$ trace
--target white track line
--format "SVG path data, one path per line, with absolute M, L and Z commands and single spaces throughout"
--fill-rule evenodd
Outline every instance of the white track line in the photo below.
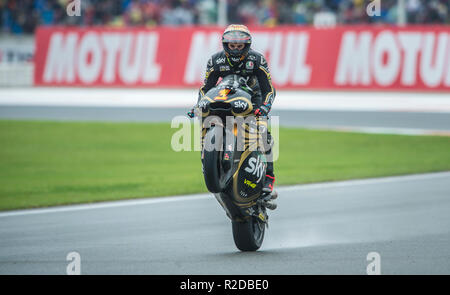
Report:
M 350 132 L 372 134 L 387 134 L 398 135 L 421 136 L 450 136 L 450 130 L 437 130 L 427 129 L 405 128 L 381 127 L 348 126 L 300 126 L 297 128 L 316 130 L 330 131 L 345 132 Z
M 375 178 L 341 181 L 333 182 L 329 182 L 308 184 L 294 185 L 290 186 L 280 187 L 276 189 L 279 192 L 296 191 L 322 189 L 344 187 L 363 185 L 368 185 L 384 183 L 391 183 L 405 181 L 411 181 L 432 179 L 450 177 L 450 172 L 437 172 L 435 173 L 419 174 L 396 176 Z
M 88 210 L 108 208 L 112 208 L 130 206 L 137 206 L 151 204 L 186 201 L 202 200 L 214 197 L 211 194 L 207 193 L 205 194 L 201 194 L 178 196 L 154 198 L 105 202 L 90 204 L 64 206 L 39 209 L 19 210 L 0 213 L 0 218 L 5 217 L 22 216 L 38 214 L 68 212 Z M 342 181 L 336 182 L 329 182 L 288 186 L 277 187 L 277 192 L 298 191 L 333 188 L 375 184 L 384 183 L 389 183 L 405 181 L 423 180 L 439 178 L 450 177 L 450 172 L 436 172 L 438 173 L 419 174 L 367 179 Z
M 137 206 L 151 204 L 174 202 L 186 200 L 190 200 L 190 201 L 202 199 L 211 198 L 211 194 L 198 194 L 194 195 L 176 196 L 163 197 L 140 199 L 114 201 L 102 202 L 90 204 L 72 205 L 53 207 L 40 209 L 36 209 L 18 210 L 0 213 L 0 217 L 18 216 L 49 213 L 68 212 L 87 210 L 109 208 L 121 207 L 130 206 Z

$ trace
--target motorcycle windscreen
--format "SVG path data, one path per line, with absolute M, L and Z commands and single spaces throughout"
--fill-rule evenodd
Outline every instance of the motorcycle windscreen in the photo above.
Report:
M 247 150 L 242 154 L 239 165 L 239 168 L 233 176 L 233 194 L 235 202 L 242 205 L 250 203 L 255 200 L 260 196 L 263 186 L 265 178 L 267 166 L 265 155 L 258 151 L 251 151 Z

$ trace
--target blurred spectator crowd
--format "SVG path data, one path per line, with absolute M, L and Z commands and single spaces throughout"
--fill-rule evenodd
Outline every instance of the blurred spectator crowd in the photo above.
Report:
M 88 26 L 103 25 L 120 27 L 125 26 L 146 26 L 167 25 L 172 26 L 201 24 L 200 25 L 216 24 L 218 16 L 218 0 L 0 0 L 0 18 L 1 32 L 17 34 L 33 33 L 37 25 L 67 25 Z M 380 0 L 381 8 L 379 16 L 370 17 L 366 12 L 367 5 L 375 0 L 225 0 L 228 6 L 227 15 L 228 23 L 243 23 L 249 25 L 257 25 L 270 26 L 289 24 L 303 25 L 313 23 L 314 15 L 320 12 L 325 12 L 334 14 L 338 23 L 348 24 L 367 23 L 396 23 L 398 12 L 398 0 Z M 450 24 L 450 0 L 405 0 L 406 15 L 408 23 L 433 24 Z M 81 10 L 81 16 L 68 16 L 66 10 L 67 6 L 74 1 L 79 1 Z

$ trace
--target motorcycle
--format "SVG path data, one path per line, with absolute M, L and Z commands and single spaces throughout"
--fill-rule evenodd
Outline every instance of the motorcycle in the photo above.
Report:
M 261 120 L 252 116 L 254 106 L 251 99 L 253 95 L 252 89 L 247 86 L 244 78 L 238 75 L 230 75 L 223 78 L 219 84 L 206 93 L 196 106 L 196 113 L 201 114 L 202 122 L 202 146 L 201 157 L 204 180 L 207 188 L 215 197 L 231 220 L 233 236 L 236 247 L 242 251 L 256 251 L 261 247 L 268 222 L 267 209 L 275 209 L 276 205 L 269 201 L 276 198 L 276 193 L 268 194 L 263 194 L 262 190 L 266 173 L 267 161 L 264 151 L 264 135 L 267 130 L 267 120 Z

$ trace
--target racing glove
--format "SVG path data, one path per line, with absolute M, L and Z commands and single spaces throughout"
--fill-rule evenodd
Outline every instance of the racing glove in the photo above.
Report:
M 193 118 L 194 118 L 195 114 L 194 112 L 194 108 L 192 108 L 187 114 L 188 117 Z
M 270 104 L 267 104 L 265 103 L 255 110 L 254 114 L 258 117 L 263 116 L 267 116 L 270 111 Z

